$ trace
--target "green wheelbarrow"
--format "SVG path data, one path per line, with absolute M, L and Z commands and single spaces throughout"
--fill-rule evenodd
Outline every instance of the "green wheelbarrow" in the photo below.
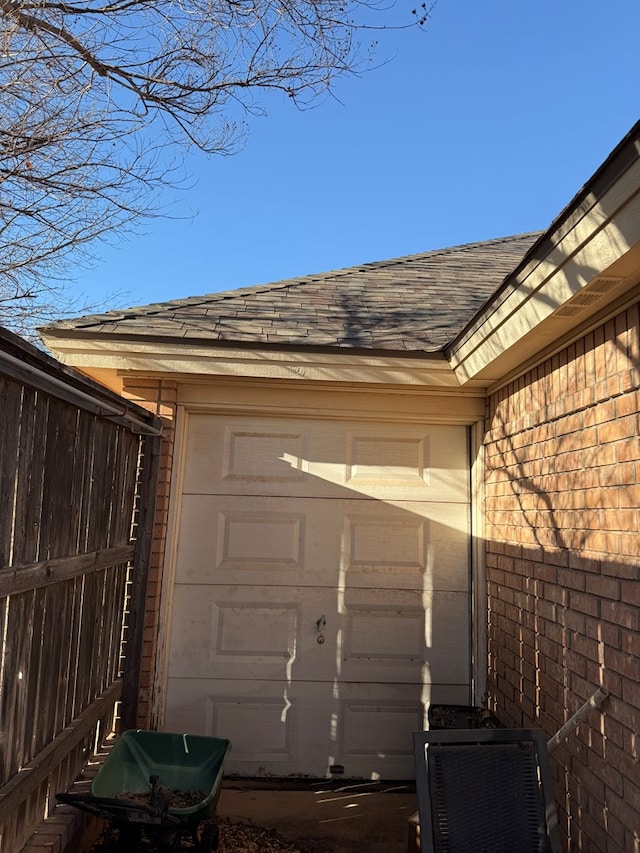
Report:
M 60 793 L 55 796 L 59 802 L 71 805 L 109 821 L 108 838 L 115 838 L 117 833 L 118 849 L 132 851 L 145 839 L 160 851 L 177 851 L 184 836 L 190 836 L 197 853 L 211 853 L 218 848 L 218 832 L 216 823 L 209 820 L 198 837 L 201 822 L 214 817 L 221 789 L 223 767 L 230 748 L 229 740 L 209 737 L 139 730 L 131 730 L 123 733 L 95 776 L 89 794 Z

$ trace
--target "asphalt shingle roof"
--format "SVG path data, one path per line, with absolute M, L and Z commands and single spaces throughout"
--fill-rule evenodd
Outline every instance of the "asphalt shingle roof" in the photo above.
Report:
M 187 343 L 204 342 L 214 345 L 313 347 L 432 353 L 444 350 L 511 273 L 540 234 L 532 233 L 438 250 L 280 282 L 193 297 L 58 322 L 47 328 L 89 337 L 105 335 L 141 339 L 181 340 Z

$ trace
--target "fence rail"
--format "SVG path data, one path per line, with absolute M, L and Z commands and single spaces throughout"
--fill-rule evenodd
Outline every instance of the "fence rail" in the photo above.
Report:
M 125 690 L 129 703 L 135 703 L 136 685 L 129 682 L 138 673 L 135 657 L 141 652 L 136 629 L 127 631 L 126 660 L 123 665 L 123 637 L 127 629 L 126 596 L 133 588 L 138 599 L 144 596 L 146 573 L 144 558 L 145 524 L 150 520 L 158 425 L 156 418 L 76 374 L 4 330 L 0 330 L 0 850 L 19 851 L 52 805 L 55 793 L 68 787 L 90 757 L 99 736 L 112 728 L 115 708 L 123 693 L 122 670 L 130 674 Z

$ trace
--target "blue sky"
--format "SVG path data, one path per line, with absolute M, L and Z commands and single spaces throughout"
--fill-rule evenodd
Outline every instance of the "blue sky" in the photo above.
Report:
M 94 265 L 78 274 L 71 292 L 84 295 L 92 304 L 123 307 L 242 287 L 465 243 L 546 228 L 638 119 L 640 112 L 640 2 L 633 0 L 438 0 L 425 32 L 380 33 L 379 60 L 389 60 L 359 78 L 342 79 L 336 86 L 337 99 L 325 98 L 315 109 L 301 112 L 275 96 L 264 103 L 269 115 L 252 120 L 246 146 L 235 156 L 207 158 L 195 152 L 186 161 L 196 186 L 184 192 L 166 194 L 173 218 L 148 221 L 114 246 L 98 246 Z

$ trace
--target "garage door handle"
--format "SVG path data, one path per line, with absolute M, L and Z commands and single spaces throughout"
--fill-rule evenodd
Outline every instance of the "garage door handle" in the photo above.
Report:
M 326 619 L 324 613 L 316 622 L 317 629 L 317 633 L 321 633 L 323 629 L 326 625 Z

